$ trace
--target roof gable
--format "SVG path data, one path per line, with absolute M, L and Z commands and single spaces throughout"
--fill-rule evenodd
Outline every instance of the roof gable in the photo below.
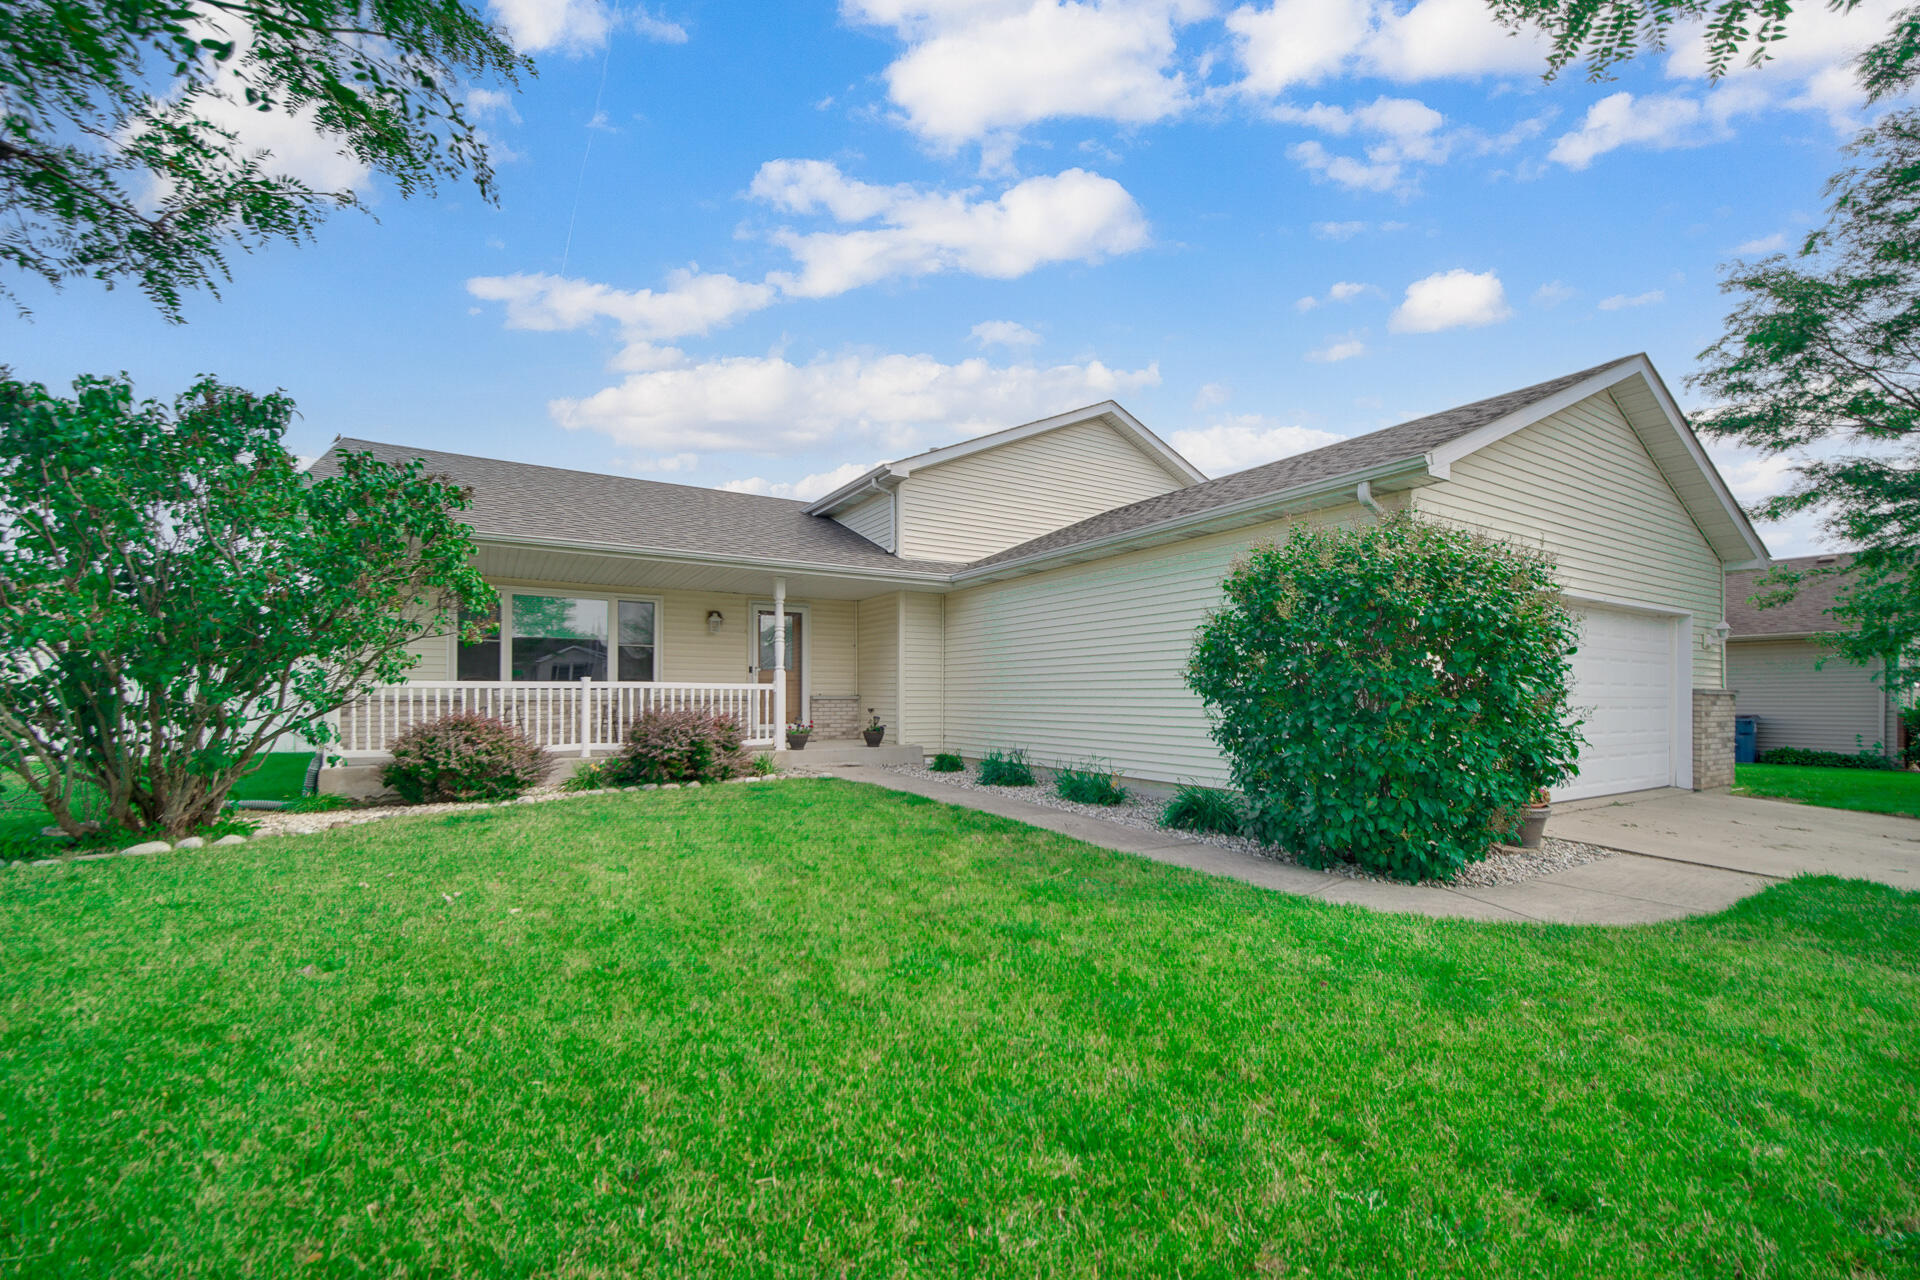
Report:
M 809 514 L 829 514 L 851 504 L 878 489 L 891 489 L 916 471 L 1019 442 L 1046 433 L 1090 423 L 1105 423 L 1170 477 L 1176 485 L 1185 486 L 1203 482 L 1206 476 L 1115 401 L 1110 400 L 948 445 L 879 466 L 806 506 Z
M 1848 583 L 1850 575 L 1844 572 L 1819 574 L 1803 578 L 1792 600 L 1772 608 L 1759 608 L 1751 602 L 1754 596 L 1772 590 L 1761 585 L 1773 567 L 1804 573 L 1811 570 L 1850 566 L 1853 557 L 1843 552 L 1780 560 L 1764 567 L 1727 573 L 1726 585 L 1726 617 L 1733 639 L 1769 636 L 1799 636 L 1853 629 L 1851 625 L 1833 617 L 1830 611 L 1836 605 L 1838 592 Z

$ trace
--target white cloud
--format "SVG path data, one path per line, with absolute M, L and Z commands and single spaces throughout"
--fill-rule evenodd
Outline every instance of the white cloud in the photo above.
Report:
M 508 328 L 544 330 L 578 330 L 604 318 L 616 324 L 629 345 L 616 360 L 616 368 L 636 372 L 678 364 L 681 353 L 654 343 L 707 333 L 784 298 L 831 297 L 885 279 L 955 271 L 1008 280 L 1055 261 L 1095 262 L 1145 246 L 1150 235 L 1138 205 L 1119 183 L 1079 169 L 1026 179 L 992 199 L 976 199 L 964 192 L 926 191 L 908 185 L 880 186 L 851 179 L 827 162 L 779 160 L 761 166 L 748 195 L 783 212 L 800 215 L 825 214 L 840 223 L 878 223 L 849 230 L 803 232 L 786 225 L 768 237 L 792 255 L 797 271 L 772 270 L 758 283 L 689 266 L 669 274 L 664 288 L 625 290 L 587 280 L 535 273 L 470 278 L 467 289 L 474 297 L 505 304 Z
M 795 257 L 799 275 L 772 277 L 791 296 L 828 297 L 882 279 L 958 271 L 999 279 L 1016 278 L 1050 262 L 1095 262 L 1144 247 L 1150 241 L 1146 219 L 1131 195 L 1118 182 L 1077 168 L 1026 179 L 992 199 L 973 200 L 964 192 L 925 191 L 905 186 L 880 187 L 845 177 L 835 166 L 817 161 L 772 161 L 762 167 L 749 193 L 794 214 L 824 211 L 842 224 L 877 221 L 882 225 L 845 231 L 800 232 L 782 228 L 772 238 Z
M 1310 311 L 1321 305 L 1350 301 L 1367 294 L 1376 294 L 1380 291 L 1373 285 L 1353 282 L 1339 281 L 1330 286 L 1324 298 L 1313 296 L 1306 296 L 1296 300 L 1295 309 L 1302 312 Z
M 1257 413 L 1230 417 L 1205 428 L 1177 431 L 1168 439 L 1173 448 L 1210 476 L 1222 475 L 1338 442 L 1342 437 L 1325 431 L 1278 423 Z
M 1222 383 L 1210 382 L 1201 386 L 1195 394 L 1192 404 L 1194 410 L 1199 411 L 1218 406 L 1227 402 L 1231 397 L 1231 389 Z
M 1543 284 L 1537 288 L 1532 296 L 1535 304 L 1546 307 L 1554 307 L 1578 295 L 1578 290 L 1557 279 Z
M 684 26 L 654 14 L 642 3 L 621 10 L 601 0 L 491 0 L 492 14 L 506 30 L 513 45 L 521 52 L 537 53 L 555 49 L 572 56 L 601 48 L 615 31 L 624 28 L 654 43 L 682 44 L 689 38 Z
M 1357 132 L 1374 138 L 1364 149 L 1364 158 L 1333 155 L 1318 141 L 1299 142 L 1289 149 L 1289 155 L 1311 172 L 1353 190 L 1380 191 L 1404 190 L 1411 185 L 1405 174 L 1405 165 L 1443 163 L 1453 142 L 1440 131 L 1445 122 L 1443 115 L 1415 99 L 1383 97 L 1348 109 L 1319 103 L 1303 108 L 1283 104 L 1272 107 L 1268 115 L 1278 121 L 1298 123 L 1341 138 Z
M 1785 232 L 1779 232 L 1743 242 L 1734 249 L 1735 254 L 1746 256 L 1766 255 L 1783 251 L 1787 248 L 1787 238 Z
M 778 296 L 772 284 L 744 282 L 730 275 L 699 272 L 698 264 L 670 273 L 665 290 L 621 290 L 582 279 L 535 273 L 472 278 L 466 287 L 474 297 L 505 304 L 507 328 L 550 331 L 579 329 L 603 318 L 614 321 L 630 340 L 646 341 L 707 333 L 746 313 L 769 306 Z
M 1767 94 L 1751 82 L 1727 83 L 1698 98 L 1682 94 L 1656 94 L 1639 96 L 1623 90 L 1601 99 L 1589 108 L 1579 128 L 1557 138 L 1547 158 L 1576 170 L 1585 169 L 1598 157 L 1624 146 L 1642 146 L 1657 150 L 1697 147 L 1732 136 L 1731 121 L 1768 106 Z
M 921 138 L 948 150 L 967 143 L 1012 135 L 1025 126 L 1052 117 L 1091 117 L 1138 125 L 1164 119 L 1185 109 L 1193 96 L 1186 76 L 1174 66 L 1178 26 L 1202 16 L 1208 8 L 1201 0 L 1110 0 L 1106 3 L 1078 3 L 1071 0 L 986 0 L 980 4 L 947 0 L 844 0 L 842 10 L 852 20 L 891 29 L 907 48 L 883 73 L 890 99 L 903 112 L 906 125 Z
M 581 399 L 556 399 L 548 407 L 556 423 L 604 432 L 627 447 L 651 450 L 748 450 L 765 454 L 794 454 L 829 445 L 842 452 L 861 447 L 899 457 L 935 433 L 943 439 L 989 431 L 1158 384 L 1159 369 L 1114 370 L 1101 363 L 997 366 L 980 357 L 947 365 L 927 355 L 848 353 L 796 365 L 780 355 L 726 357 L 633 374 L 617 385 Z
M 1264 7 L 1243 4 L 1225 19 L 1243 75 L 1237 90 L 1266 97 L 1348 75 L 1380 77 L 1404 83 L 1443 78 L 1475 78 L 1491 75 L 1537 75 L 1544 66 L 1546 42 L 1536 34 L 1512 35 L 1494 20 L 1483 0 L 1421 0 L 1405 11 L 1382 0 L 1278 0 Z
M 1311 231 L 1318 238 L 1336 241 L 1345 241 L 1367 230 L 1370 225 L 1364 221 L 1321 221 L 1312 224 Z
M 1639 307 L 1664 302 L 1665 294 L 1663 290 L 1653 290 L 1636 295 L 1613 295 L 1603 299 L 1597 305 L 1598 309 L 1605 311 L 1612 311 Z
M 998 320 L 982 322 L 973 326 L 969 334 L 982 347 L 997 345 L 1012 348 L 1037 345 L 1042 340 L 1039 334 L 1026 326 L 1013 321 Z
M 875 464 L 848 463 L 825 472 L 808 475 L 791 482 L 776 482 L 757 476 L 723 482 L 718 487 L 724 491 L 753 494 L 808 501 L 820 498 L 870 471 Z
M 1304 358 L 1310 362 L 1321 363 L 1335 363 L 1365 355 L 1367 351 L 1364 341 L 1356 335 L 1348 335 L 1330 341 L 1322 346 L 1307 352 Z
M 1504 320 L 1512 314 L 1502 283 L 1495 272 L 1474 273 L 1458 268 L 1428 276 L 1407 286 L 1404 299 L 1390 319 L 1389 329 L 1397 333 L 1427 333 L 1456 328 L 1485 326 Z

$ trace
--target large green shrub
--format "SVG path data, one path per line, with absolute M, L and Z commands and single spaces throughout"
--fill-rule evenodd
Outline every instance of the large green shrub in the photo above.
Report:
M 498 800 L 515 797 L 542 781 L 548 762 L 541 748 L 523 732 L 498 719 L 461 711 L 416 726 L 402 733 L 389 747 L 392 759 L 383 772 L 383 782 L 409 804 Z
M 1252 833 L 1318 867 L 1345 860 L 1403 879 L 1450 878 L 1462 865 L 1486 856 L 1500 818 L 1575 772 L 1579 738 L 1568 704 L 1569 660 L 1578 636 L 1543 555 L 1474 533 L 1397 516 L 1360 528 L 1297 528 L 1284 545 L 1259 547 L 1237 564 L 1224 583 L 1224 601 L 1199 631 L 1187 678 L 1214 714 L 1213 734 L 1246 801 Z
M 628 729 L 621 753 L 606 764 L 605 778 L 608 785 L 626 785 L 722 781 L 747 774 L 751 767 L 741 724 L 733 717 L 697 710 L 651 711 L 635 720 Z

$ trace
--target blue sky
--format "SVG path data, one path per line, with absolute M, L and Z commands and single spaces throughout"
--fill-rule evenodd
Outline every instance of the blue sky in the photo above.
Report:
M 1108 0 L 848 0 L 843 4 L 729 5 L 682 0 L 619 8 L 593 0 L 496 0 L 493 11 L 540 66 L 519 94 L 474 99 L 502 158 L 498 209 L 463 188 L 404 202 L 295 125 L 258 136 L 286 170 L 362 191 L 377 217 L 338 214 L 312 244 L 235 257 L 235 282 L 168 326 L 135 291 L 21 289 L 33 319 L 3 318 L 5 359 L 19 375 L 59 384 L 84 371 L 128 370 L 144 395 L 171 396 L 200 373 L 293 394 L 303 412 L 291 445 L 317 454 L 337 433 L 680 482 L 810 497 L 875 462 L 1112 396 L 1214 475 L 1643 349 L 1676 390 L 1720 327 L 1719 263 L 1795 242 L 1821 213 L 1821 186 L 1862 117 L 1845 59 L 1884 28 L 1891 3 L 1797 13 L 1776 63 L 1708 85 L 1692 33 L 1605 83 L 1542 80 L 1539 46 L 1496 29 L 1477 0 Z M 1778 488 L 1782 464 L 1717 450 L 1743 499 Z M 1777 555 L 1813 549 L 1811 525 L 1762 529 Z

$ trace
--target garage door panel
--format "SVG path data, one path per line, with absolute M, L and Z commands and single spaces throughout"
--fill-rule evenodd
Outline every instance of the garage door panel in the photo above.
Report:
M 1585 721 L 1580 730 L 1584 740 L 1579 777 L 1554 793 L 1561 798 L 1577 798 L 1671 785 L 1674 779 L 1675 671 L 1674 647 L 1677 622 L 1669 617 L 1591 608 L 1579 610 L 1581 641 L 1572 663 L 1574 712 Z

